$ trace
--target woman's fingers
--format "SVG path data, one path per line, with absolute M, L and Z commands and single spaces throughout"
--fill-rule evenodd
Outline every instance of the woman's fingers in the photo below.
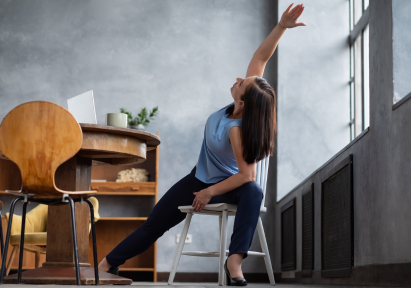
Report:
M 194 211 L 197 212 L 201 211 L 202 203 L 201 205 L 200 201 L 198 201 L 197 197 L 196 197 L 193 202 L 192 207 L 194 207 Z
M 294 17 L 297 19 L 299 16 L 300 18 L 300 16 L 304 10 L 305 7 L 302 7 L 295 15 Z
M 299 4 L 298 9 L 296 9 L 296 10 L 293 14 L 294 17 L 298 17 L 302 11 L 303 10 L 303 6 L 301 4 L 300 6 Z
M 296 23 L 296 26 L 307 26 L 307 24 L 303 22 L 298 22 L 300 23 Z
M 301 4 L 300 4 L 296 6 L 290 11 L 290 14 L 294 15 L 300 8 L 301 6 Z
M 293 5 L 293 3 L 290 5 L 289 6 L 286 10 L 285 12 L 288 13 Z

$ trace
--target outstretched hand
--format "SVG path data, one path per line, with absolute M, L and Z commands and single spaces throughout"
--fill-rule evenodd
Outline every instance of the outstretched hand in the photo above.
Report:
M 299 26 L 307 26 L 307 24 L 303 22 L 298 22 L 297 24 L 297 20 L 300 16 L 304 10 L 305 6 L 304 8 L 303 3 L 296 6 L 291 10 L 292 5 L 294 4 L 291 4 L 282 15 L 282 16 L 279 23 L 282 27 L 287 28 L 293 28 Z

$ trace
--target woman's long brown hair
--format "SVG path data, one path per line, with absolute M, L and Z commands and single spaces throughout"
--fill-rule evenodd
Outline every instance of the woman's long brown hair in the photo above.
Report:
M 240 99 L 244 102 L 244 107 L 242 121 L 242 133 L 241 133 L 243 149 L 243 156 L 245 161 L 249 164 L 259 161 L 269 156 L 273 153 L 276 134 L 277 130 L 276 115 L 276 96 L 274 90 L 264 78 L 257 77 L 253 82 L 248 85 L 243 96 Z M 232 105 L 225 110 L 230 115 L 234 112 L 234 105 Z

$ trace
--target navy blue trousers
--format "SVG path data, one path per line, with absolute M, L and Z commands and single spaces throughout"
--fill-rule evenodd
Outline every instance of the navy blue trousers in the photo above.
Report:
M 192 192 L 198 192 L 215 184 L 208 184 L 198 180 L 195 176 L 196 166 L 190 173 L 173 185 L 158 202 L 153 209 L 148 218 L 140 227 L 121 242 L 106 256 L 106 259 L 112 267 L 117 267 L 125 263 L 126 260 L 131 258 L 144 252 L 160 237 L 168 230 L 184 220 L 187 215 L 179 211 L 178 206 L 192 205 L 195 196 Z M 246 257 L 253 238 L 259 215 L 263 194 L 261 187 L 254 181 L 245 184 L 229 192 L 212 197 L 209 204 L 218 203 L 226 203 L 238 205 L 231 242 L 229 248 L 229 255 L 240 253 L 244 253 L 244 258 Z

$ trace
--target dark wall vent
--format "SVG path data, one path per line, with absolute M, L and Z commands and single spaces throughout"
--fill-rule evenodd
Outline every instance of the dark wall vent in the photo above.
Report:
M 321 225 L 322 229 L 322 277 L 350 277 L 353 263 L 353 193 L 352 160 L 352 154 L 325 175 L 322 182 L 322 221 Z
M 296 228 L 295 205 L 295 198 L 286 204 L 281 208 L 281 271 L 296 270 Z
M 312 271 L 314 267 L 314 183 L 309 188 L 303 192 L 302 199 L 302 277 L 307 278 L 312 278 Z

